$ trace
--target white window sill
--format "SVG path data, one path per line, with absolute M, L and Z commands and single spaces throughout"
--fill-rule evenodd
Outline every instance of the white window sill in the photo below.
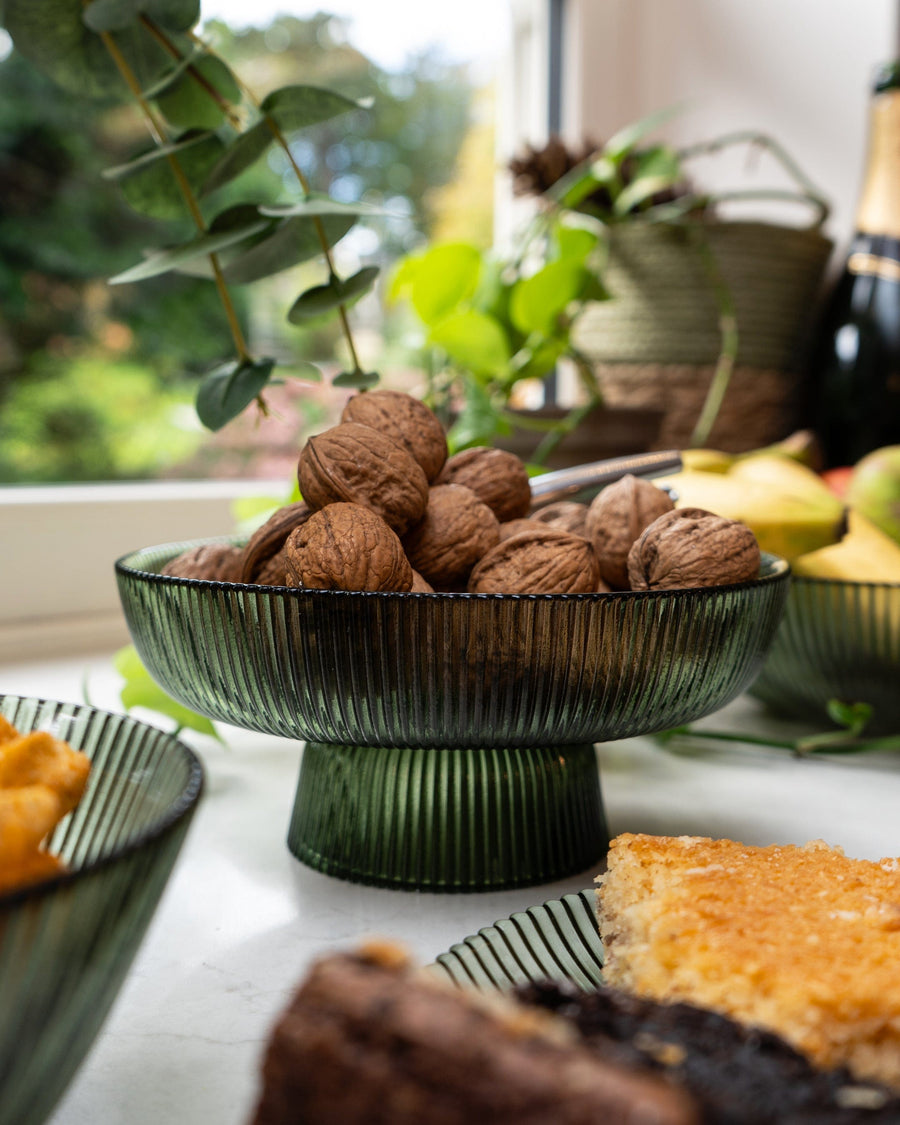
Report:
M 282 502 L 288 487 L 284 481 L 220 481 L 212 482 L 149 482 L 108 484 L 0 487 L 0 556 L 3 560 L 0 587 L 0 663 L 109 650 L 127 642 L 128 636 L 118 599 L 113 564 L 117 558 L 139 547 L 230 533 L 233 529 L 232 501 L 246 496 L 271 496 L 274 502 Z

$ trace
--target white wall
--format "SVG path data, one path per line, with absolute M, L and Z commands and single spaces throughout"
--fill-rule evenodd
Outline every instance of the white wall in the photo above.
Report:
M 565 63 L 564 132 L 571 140 L 589 136 L 601 142 L 626 123 L 663 107 L 684 104 L 684 111 L 659 132 L 679 145 L 735 130 L 753 128 L 777 138 L 834 203 L 829 232 L 841 243 L 850 235 L 865 150 L 866 114 L 871 75 L 876 65 L 893 57 L 897 49 L 896 0 L 567 0 L 568 31 Z M 743 156 L 695 165 L 709 186 L 735 186 L 749 175 Z M 753 182 L 782 187 L 784 182 L 773 165 L 763 162 Z

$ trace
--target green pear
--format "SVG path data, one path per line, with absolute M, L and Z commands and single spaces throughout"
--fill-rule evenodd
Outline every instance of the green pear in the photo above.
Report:
M 900 543 L 900 445 L 882 447 L 866 455 L 855 465 L 847 490 L 845 499 L 850 506 L 860 512 L 894 540 Z

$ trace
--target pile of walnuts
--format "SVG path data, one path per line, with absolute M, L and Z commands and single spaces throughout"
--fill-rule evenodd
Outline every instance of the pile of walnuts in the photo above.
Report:
M 339 424 L 309 440 L 299 456 L 298 475 L 302 501 L 279 508 L 243 547 L 214 543 L 189 550 L 167 564 L 162 573 L 188 578 L 334 590 L 543 594 L 708 586 L 749 580 L 758 574 L 761 553 L 753 533 L 742 524 L 696 509 L 676 509 L 669 495 L 648 481 L 630 475 L 605 488 L 590 505 L 561 501 L 533 510 L 529 479 L 522 461 L 510 452 L 486 447 L 469 448 L 449 457 L 442 424 L 423 403 L 402 392 L 379 390 L 359 393 L 347 402 Z

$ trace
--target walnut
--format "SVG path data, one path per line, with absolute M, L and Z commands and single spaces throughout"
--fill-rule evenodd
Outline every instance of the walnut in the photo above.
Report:
M 472 593 L 513 593 L 517 594 L 576 593 L 594 592 L 598 589 L 599 571 L 592 547 L 586 539 L 555 528 L 539 526 L 501 542 L 479 561 L 471 573 L 468 588 Z
M 416 593 L 431 593 L 435 592 L 433 587 L 417 571 L 412 570 L 412 579 L 411 592 Z
M 528 515 L 531 504 L 531 492 L 529 479 L 524 464 L 516 455 L 500 449 L 485 447 L 473 447 L 459 452 L 450 457 L 434 483 L 441 484 L 459 484 L 470 488 L 480 500 L 491 508 L 501 523 Z
M 288 585 L 286 577 L 286 556 L 283 548 L 262 565 L 251 580 L 253 584 L 261 585 L 284 586 Z
M 588 505 L 574 501 L 557 501 L 540 508 L 532 512 L 530 518 L 579 535 L 585 536 Z
M 628 556 L 632 545 L 645 528 L 661 515 L 672 510 L 674 505 L 668 494 L 650 482 L 629 474 L 605 488 L 594 498 L 587 512 L 585 534 L 592 543 L 598 560 L 601 576 L 610 587 L 617 589 L 629 589 Z
M 203 544 L 189 549 L 167 563 L 162 569 L 161 574 L 190 579 L 199 579 L 224 582 L 241 582 L 243 550 L 226 543 Z
M 647 527 L 632 547 L 628 559 L 628 570 L 631 588 L 637 590 L 711 586 L 749 581 L 758 575 L 760 564 L 760 550 L 753 532 L 742 523 L 695 508 L 684 508 L 671 511 L 661 516 Z
M 312 513 L 312 509 L 305 502 L 301 501 L 281 507 L 275 511 L 252 535 L 245 546 L 241 581 L 249 583 L 268 584 L 283 584 L 283 582 L 272 583 L 268 576 L 264 578 L 263 573 L 271 559 L 282 549 L 290 532 L 306 521 Z M 283 577 L 283 561 L 281 562 L 281 572 Z
M 289 536 L 284 548 L 287 584 L 312 588 L 363 591 L 409 591 L 412 585 L 412 569 L 396 534 L 381 517 L 363 505 L 338 501 L 316 512 Z
M 424 518 L 403 537 L 402 543 L 412 566 L 429 582 L 435 585 L 450 585 L 466 578 L 476 562 L 499 541 L 499 524 L 492 510 L 478 499 L 469 488 L 453 484 L 432 486 Z
M 436 415 L 421 401 L 405 393 L 391 390 L 376 390 L 359 393 L 347 401 L 341 416 L 341 422 L 353 422 L 369 426 L 379 431 L 406 449 L 420 465 L 429 481 L 433 481 L 441 471 L 448 454 L 445 432 Z
M 298 478 L 302 496 L 315 510 L 339 501 L 364 505 L 381 517 L 400 535 L 423 517 L 428 499 L 428 482 L 422 469 L 407 450 L 377 430 L 357 423 L 347 422 L 338 425 L 308 440 L 299 457 Z
M 537 526 L 541 526 L 539 522 L 530 517 L 525 517 L 517 519 L 511 520 L 504 522 L 499 525 L 500 541 L 504 541 L 521 532 L 530 530 Z

